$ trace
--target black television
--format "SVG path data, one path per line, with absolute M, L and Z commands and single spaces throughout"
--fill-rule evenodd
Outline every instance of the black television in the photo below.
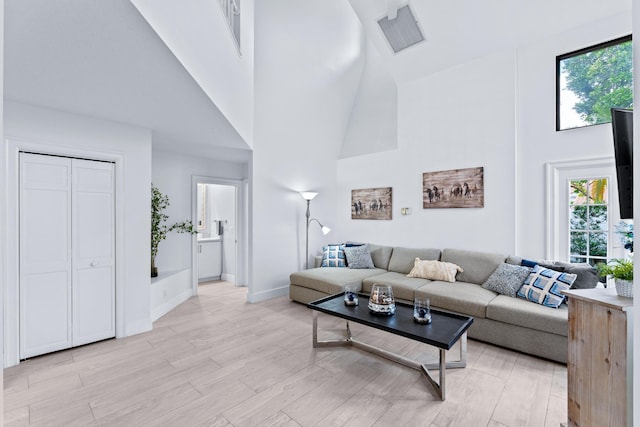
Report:
M 623 219 L 633 219 L 633 114 L 632 110 L 617 108 L 612 108 L 611 111 L 613 135 L 618 192 L 618 196 L 620 209 L 620 217 Z

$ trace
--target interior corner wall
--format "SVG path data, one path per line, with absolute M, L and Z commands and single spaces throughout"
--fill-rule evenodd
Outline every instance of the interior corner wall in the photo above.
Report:
M 192 184 L 192 176 L 202 176 L 225 179 L 241 180 L 246 179 L 246 165 L 242 164 L 182 155 L 154 149 L 152 153 L 152 176 L 153 184 L 164 194 L 168 196 L 170 205 L 165 212 L 169 217 L 168 224 L 184 221 L 192 218 L 191 206 Z M 160 243 L 156 260 L 156 265 L 160 272 L 165 272 L 192 268 L 192 240 L 190 235 L 173 232 L 167 235 L 167 239 Z
M 253 76 L 254 64 L 253 59 L 254 31 L 253 0 L 244 0 L 240 1 L 241 39 L 241 46 L 239 51 L 225 18 L 219 1 L 195 1 L 177 2 L 173 0 L 130 0 L 171 51 L 250 147 L 253 140 Z
M 339 160 L 338 165 L 338 201 L 337 206 L 340 229 L 349 231 L 340 236 L 340 241 L 349 240 L 364 241 L 394 246 L 475 249 L 508 254 L 514 250 L 515 208 L 515 63 L 513 50 L 478 59 L 398 86 L 398 150 Z M 484 208 L 458 209 L 422 209 L 422 173 L 428 172 L 484 166 Z M 392 187 L 393 220 L 371 220 L 351 219 L 351 189 Z M 402 216 L 399 210 L 404 207 L 411 208 L 411 215 Z
M 340 237 L 336 216 L 336 191 L 337 161 L 362 70 L 361 42 L 363 33 L 360 22 L 348 3 L 341 0 L 328 0 L 320 2 L 313 0 L 296 1 L 275 0 L 267 2 L 255 2 L 255 40 L 255 118 L 254 141 L 250 171 L 250 257 L 248 301 L 253 302 L 288 294 L 289 275 L 305 267 L 306 203 L 298 191 L 315 191 L 320 194 L 311 202 L 311 216 L 332 229 L 331 233 L 324 237 L 314 221 L 309 228 L 309 257 L 321 250 L 322 246 Z M 305 32 L 303 40 L 289 36 L 308 26 L 324 27 L 335 24 L 336 30 L 327 37 L 311 39 Z M 291 15 L 291 7 L 302 13 Z M 304 21 L 290 19 L 300 15 Z
M 37 151 L 52 154 L 77 156 L 81 153 L 98 153 L 123 159 L 121 166 L 125 182 L 116 185 L 124 189 L 118 197 L 122 197 L 122 206 L 115 208 L 123 210 L 120 218 L 123 238 L 121 255 L 117 255 L 123 262 L 121 273 L 122 283 L 116 285 L 121 291 L 116 303 L 121 305 L 117 312 L 122 316 L 116 332 L 117 336 L 125 336 L 151 330 L 149 293 L 150 225 L 149 208 L 150 204 L 151 158 L 151 134 L 149 130 L 114 122 L 107 121 L 4 100 L 4 134 L 3 149 L 10 156 L 17 156 L 17 152 L 9 154 L 7 145 L 11 140 Z M 15 182 L 14 177 L 10 177 L 9 185 Z
M 546 253 L 546 198 L 545 165 L 550 162 L 577 160 L 601 157 L 614 157 L 611 124 L 605 124 L 561 131 L 555 131 L 556 118 L 555 114 L 556 56 L 616 38 L 631 33 L 631 15 L 625 13 L 539 41 L 518 48 L 517 69 L 518 74 L 517 89 L 518 96 L 517 111 L 517 159 L 518 193 L 517 211 L 518 225 L 516 230 L 518 255 L 536 258 L 546 258 L 552 255 Z
M 396 149 L 398 141 L 398 115 L 397 86 L 379 52 L 370 39 L 366 44 L 366 59 L 363 64 L 362 75 L 340 154 L 340 158 L 348 158 L 370 153 L 381 152 Z

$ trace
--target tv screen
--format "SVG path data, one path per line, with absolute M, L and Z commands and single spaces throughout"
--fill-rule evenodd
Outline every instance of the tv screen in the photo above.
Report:
M 620 213 L 622 219 L 633 219 L 633 114 L 632 110 L 613 108 L 611 110 L 614 146 Z

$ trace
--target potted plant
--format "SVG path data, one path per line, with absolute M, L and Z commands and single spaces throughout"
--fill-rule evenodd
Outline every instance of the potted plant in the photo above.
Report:
M 155 264 L 155 259 L 157 255 L 159 243 L 166 238 L 168 233 L 172 231 L 183 233 L 195 234 L 196 231 L 191 221 L 189 220 L 169 225 L 165 224 L 169 217 L 163 211 L 170 205 L 168 196 L 162 194 L 152 183 L 151 224 L 151 277 L 158 277 L 158 270 Z
M 606 264 L 602 263 L 597 266 L 598 271 L 601 276 L 605 276 L 609 275 L 613 277 L 618 295 L 633 298 L 633 261 L 630 259 L 614 259 Z

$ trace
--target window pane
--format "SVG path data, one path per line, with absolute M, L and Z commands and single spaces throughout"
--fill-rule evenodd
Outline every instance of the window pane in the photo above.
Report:
M 557 57 L 557 81 L 559 98 L 557 102 L 557 130 L 567 129 L 610 122 L 610 107 L 632 108 L 633 102 L 633 92 L 632 47 L 630 37 L 626 37 L 587 49 Z
M 587 230 L 587 206 L 577 206 L 570 209 L 570 230 Z
M 589 200 L 588 203 L 593 204 L 606 204 L 608 201 L 608 182 L 606 178 L 597 179 L 589 180 L 588 187 Z
M 573 255 L 580 255 L 587 256 L 587 232 L 570 232 L 570 253 Z
M 571 256 L 570 261 L 570 263 L 585 263 L 587 262 L 587 258 L 574 256 Z
M 607 233 L 601 232 L 595 232 L 589 234 L 589 254 L 594 256 L 607 257 Z
M 588 180 L 573 180 L 569 182 L 569 201 L 571 206 L 576 205 L 582 205 L 587 203 L 588 197 L 587 198 L 588 190 Z
M 593 206 L 589 208 L 589 230 L 608 230 L 607 211 L 607 206 Z

